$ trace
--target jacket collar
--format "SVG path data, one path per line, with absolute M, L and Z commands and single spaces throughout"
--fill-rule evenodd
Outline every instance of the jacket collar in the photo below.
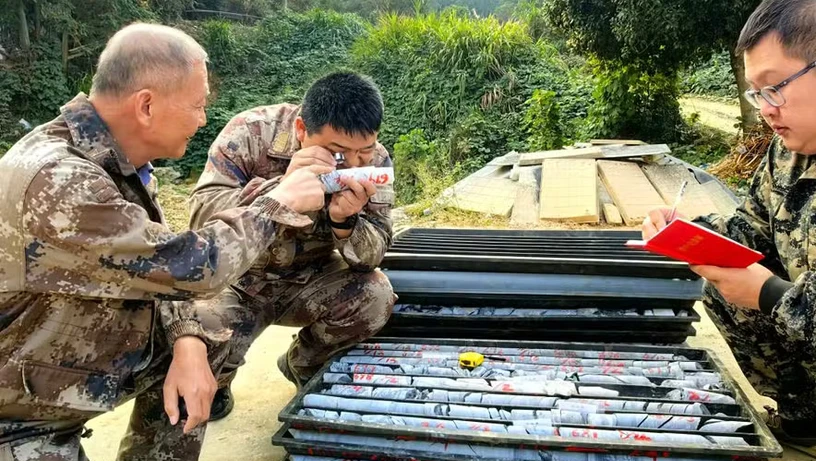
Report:
M 136 170 L 124 154 L 113 137 L 107 125 L 97 112 L 84 93 L 80 93 L 64 106 L 60 110 L 72 138 L 74 147 L 81 151 L 86 157 L 98 164 L 108 172 L 124 176 L 136 174 Z

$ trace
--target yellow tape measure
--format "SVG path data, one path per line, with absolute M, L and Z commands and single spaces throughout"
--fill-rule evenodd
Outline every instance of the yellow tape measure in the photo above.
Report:
M 462 368 L 473 369 L 483 364 L 485 356 L 479 353 L 475 352 L 464 352 L 459 355 L 459 366 Z M 496 357 L 488 356 L 487 358 L 493 360 L 502 361 L 506 361 L 507 359 L 503 357 Z
M 466 352 L 459 355 L 459 366 L 462 368 L 472 369 L 477 367 L 481 365 L 484 361 L 484 356 L 476 352 Z

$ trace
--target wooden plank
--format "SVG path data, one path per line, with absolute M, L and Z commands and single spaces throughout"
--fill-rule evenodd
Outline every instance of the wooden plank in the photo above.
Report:
M 627 145 L 644 145 L 648 144 L 639 140 L 631 140 L 609 139 L 593 139 L 588 143 L 595 146 L 602 145 L 612 145 L 616 144 Z
M 689 182 L 678 208 L 679 213 L 690 219 L 716 212 L 717 208 L 707 192 L 697 181 L 691 172 L 684 165 L 674 164 L 672 165 L 644 165 L 642 169 L 644 173 L 664 200 L 667 205 L 672 205 L 684 180 Z
M 545 219 L 565 220 L 575 222 L 598 223 L 599 217 L 597 186 L 597 173 L 595 161 L 590 159 L 552 159 L 543 161 L 542 167 L 540 205 L 540 218 Z
M 602 181 L 598 181 L 598 192 L 599 202 L 605 221 L 609 224 L 623 224 L 621 216 L 610 195 Z
M 575 156 L 588 155 L 600 155 L 602 151 L 600 147 L 591 147 L 593 148 L 581 149 L 564 149 L 538 152 L 526 153 L 521 154 L 519 160 L 519 165 L 522 166 L 541 165 L 544 160 L 559 158 L 574 158 Z
M 518 226 L 528 226 L 538 224 L 539 217 L 538 183 L 532 168 L 523 168 L 519 171 L 518 186 L 511 216 L 511 224 Z
M 503 156 L 492 159 L 487 165 L 494 166 L 512 166 L 517 163 L 519 158 L 520 154 L 516 152 L 511 152 Z
M 619 211 L 626 225 L 633 226 L 641 224 L 643 220 L 652 209 L 665 205 L 666 204 L 635 162 L 627 162 L 602 160 L 597 162 L 600 176 Z
M 667 144 L 661 144 L 659 145 L 625 146 L 621 145 L 615 145 L 589 148 L 556 150 L 521 154 L 519 160 L 519 165 L 523 166 L 536 164 L 549 159 L 563 158 L 578 159 L 607 159 L 640 157 L 651 158 L 658 155 L 667 154 L 671 152 Z
M 610 203 L 603 203 L 602 208 L 605 220 L 608 224 L 617 225 L 622 225 L 623 221 L 618 208 L 614 204 Z
M 668 154 L 672 152 L 667 144 L 656 144 L 654 145 L 622 146 L 605 146 L 601 147 L 602 153 L 604 159 L 613 158 L 649 156 Z
M 495 177 L 498 178 L 503 177 L 512 167 L 505 166 L 499 165 L 487 165 L 473 173 L 469 176 L 460 182 L 464 182 L 472 178 L 482 177 L 485 178 Z
M 719 214 L 726 216 L 733 214 L 739 204 L 724 190 L 724 186 L 716 181 L 709 181 L 701 185 L 715 205 Z

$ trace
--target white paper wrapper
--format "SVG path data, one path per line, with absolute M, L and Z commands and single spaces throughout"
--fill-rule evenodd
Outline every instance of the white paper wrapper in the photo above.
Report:
M 345 177 L 352 178 L 359 181 L 364 180 L 368 180 L 377 186 L 381 186 L 393 184 L 394 180 L 394 169 L 391 167 L 375 167 L 367 167 L 343 169 L 338 170 L 319 176 L 327 193 L 335 193 L 348 188 L 340 182 L 340 178 Z

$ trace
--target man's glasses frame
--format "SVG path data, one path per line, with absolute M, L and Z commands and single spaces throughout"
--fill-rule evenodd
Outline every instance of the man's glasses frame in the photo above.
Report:
M 806 74 L 811 70 L 816 68 L 816 60 L 804 68 L 776 85 L 764 87 L 758 90 L 754 90 L 750 89 L 744 92 L 744 96 L 751 105 L 757 109 L 761 109 L 761 99 L 763 99 L 769 104 L 774 107 L 782 107 L 786 102 L 785 96 L 781 93 L 781 89 L 800 77 Z

